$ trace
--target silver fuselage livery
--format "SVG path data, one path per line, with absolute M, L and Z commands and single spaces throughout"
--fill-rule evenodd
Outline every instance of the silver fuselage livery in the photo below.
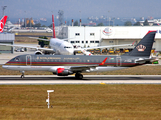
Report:
M 112 66 L 113 68 L 113 70 L 124 67 L 129 67 L 139 65 L 143 63 L 138 63 L 134 61 L 141 59 L 138 57 L 132 57 L 130 58 L 126 56 L 95 56 L 75 55 L 36 55 L 21 55 L 12 59 L 4 65 L 3 64 L 3 68 L 7 68 L 11 70 L 25 70 L 23 71 L 30 70 L 43 70 L 47 71 L 56 72 L 56 69 L 62 67 L 60 68 L 65 68 L 69 69 L 74 66 L 77 67 L 81 66 L 98 65 L 106 58 L 108 58 L 107 59 L 104 64 L 105 65 L 97 66 L 98 69 L 100 67 L 105 69 L 106 68 L 110 67 L 110 70 Z M 87 72 L 82 70 L 81 72 Z M 16 66 L 17 68 L 17 69 L 15 68 Z M 97 72 L 97 69 L 96 70 Z
M 24 75 L 24 71 L 49 71 L 59 76 L 66 76 L 75 73 L 75 77 L 81 79 L 83 78 L 82 72 L 108 71 L 122 69 L 129 67 L 133 67 L 139 65 L 147 64 L 153 60 L 150 56 L 151 51 L 153 44 L 156 32 L 157 31 L 149 31 L 145 36 L 135 47 L 132 51 L 123 55 L 119 56 L 96 56 L 76 55 L 21 55 L 14 58 L 7 62 L 3 67 L 4 68 L 12 70 L 18 70 L 22 72 L 23 73 L 21 77 L 25 76 Z

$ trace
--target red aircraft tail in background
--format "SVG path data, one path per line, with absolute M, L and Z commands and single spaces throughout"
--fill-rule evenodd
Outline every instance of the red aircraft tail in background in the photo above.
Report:
M 52 14 L 52 18 L 53 30 L 53 38 L 56 38 L 55 31 L 55 27 L 54 20 L 54 16 Z
M 7 20 L 7 16 L 3 16 L 1 20 L 0 21 L 0 32 L 2 33 L 6 22 Z

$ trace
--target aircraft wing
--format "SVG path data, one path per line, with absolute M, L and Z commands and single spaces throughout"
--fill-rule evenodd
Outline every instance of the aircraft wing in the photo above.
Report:
M 46 39 L 34 37 L 29 37 L 29 38 L 42 40 L 45 41 L 51 41 L 48 39 Z
M 36 37 L 29 37 L 29 38 L 42 40 L 45 41 L 51 41 L 49 39 L 45 39 Z M 70 39 L 74 39 L 72 38 L 67 38 L 63 39 L 59 39 L 63 41 L 68 41 Z
M 85 50 L 95 49 L 102 48 L 100 49 L 105 48 L 117 47 L 124 46 L 133 46 L 135 42 L 135 40 L 132 44 L 128 44 L 116 45 L 100 46 L 96 47 L 80 48 L 79 46 L 79 48 L 75 48 L 74 50 L 75 52 L 80 51 L 86 55 L 93 55 L 89 52 Z
M 87 71 L 85 72 L 91 71 L 95 69 L 97 68 L 95 67 L 102 66 L 105 64 L 105 63 L 107 59 L 106 57 L 100 64 L 91 65 L 85 66 L 72 66 L 70 69 L 71 71 L 76 72 L 80 72 Z
M 132 46 L 134 44 L 123 44 L 121 45 L 114 45 L 102 46 L 95 47 L 83 48 L 83 49 L 87 50 L 92 49 L 105 48 L 117 47 L 126 46 Z
M 4 44 L 0 44 L 0 46 L 5 46 L 18 47 L 30 48 L 31 49 L 42 50 L 52 52 L 55 50 L 48 48 L 42 48 L 31 46 L 18 45 Z

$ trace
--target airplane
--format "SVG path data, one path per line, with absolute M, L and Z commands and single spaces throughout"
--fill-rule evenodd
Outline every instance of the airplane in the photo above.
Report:
M 68 40 L 66 39 L 60 39 L 56 38 L 55 30 L 54 17 L 52 14 L 53 33 L 53 38 L 49 39 L 51 40 L 38 38 L 32 37 L 30 37 L 30 38 L 42 40 L 47 41 L 49 41 L 49 44 L 50 48 L 41 48 L 33 46 L 16 45 L 2 44 L 0 44 L 2 46 L 20 47 L 30 48 L 32 49 L 36 49 L 35 53 L 36 55 L 40 55 L 44 54 L 40 51 L 47 51 L 49 53 L 53 53 L 54 51 L 55 55 L 76 55 L 74 54 L 78 51 L 82 51 L 84 53 L 82 54 L 88 55 L 92 55 L 91 53 L 86 50 L 90 49 L 105 48 L 115 47 L 124 46 L 131 46 L 135 43 L 129 44 L 118 45 L 102 46 L 97 47 L 83 48 L 77 48 L 75 49 L 72 44 L 64 40 Z
M 7 16 L 3 16 L 1 20 L 0 21 L 0 33 L 2 33 L 6 22 L 7 20 Z
M 156 32 L 157 31 L 149 31 L 135 47 L 131 52 L 123 54 L 124 55 L 118 56 L 112 56 L 101 55 L 97 56 L 93 55 L 94 56 L 78 55 L 33 55 L 29 54 L 17 56 L 6 63 L 2 66 L 3 68 L 11 70 L 17 70 L 21 72 L 22 73 L 21 78 L 24 78 L 24 72 L 27 71 L 49 71 L 59 76 L 67 76 L 75 73 L 75 77 L 78 79 L 83 79 L 83 75 L 80 73 L 89 72 L 96 72 L 109 71 L 123 69 L 127 68 L 141 65 L 151 63 L 156 58 L 150 57 L 150 56 Z

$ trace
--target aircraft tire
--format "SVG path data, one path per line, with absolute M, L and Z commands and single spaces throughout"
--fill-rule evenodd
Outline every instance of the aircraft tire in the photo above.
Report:
M 24 75 L 21 75 L 22 80 L 24 77 Z
M 83 79 L 83 75 L 79 73 L 76 73 L 75 76 L 77 79 Z

